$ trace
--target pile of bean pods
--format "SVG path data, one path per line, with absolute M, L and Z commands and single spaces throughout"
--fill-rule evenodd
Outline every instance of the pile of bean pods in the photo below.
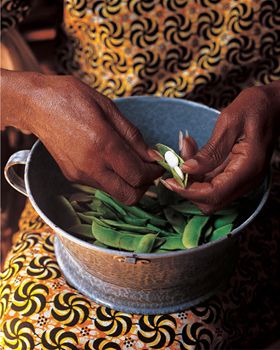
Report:
M 82 185 L 73 184 L 70 191 L 61 195 L 57 198 L 67 220 L 66 231 L 97 246 L 138 253 L 161 253 L 192 248 L 218 239 L 231 232 L 238 213 L 235 206 L 219 211 L 210 216 L 206 216 L 193 204 L 165 188 L 162 184 L 158 182 L 157 186 L 152 186 L 136 206 L 127 206 L 117 201 L 103 191 Z

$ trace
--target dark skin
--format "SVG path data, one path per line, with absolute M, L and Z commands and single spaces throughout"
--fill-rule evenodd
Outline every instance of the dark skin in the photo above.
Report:
M 70 76 L 46 76 L 36 73 L 27 73 L 2 71 L 2 87 L 5 86 L 2 92 L 3 102 L 2 111 L 4 126 L 10 125 L 33 133 L 41 140 L 52 155 L 68 180 L 85 184 L 100 188 L 124 203 L 129 205 L 134 204 L 138 201 L 151 183 L 162 174 L 162 170 L 153 160 L 149 154 L 151 151 L 145 143 L 141 134 L 128 120 L 123 117 L 113 102 L 109 99 L 75 78 Z
M 182 167 L 183 171 L 190 174 L 191 184 L 185 189 L 179 186 L 174 179 L 168 179 L 164 182 L 165 186 L 193 202 L 205 213 L 209 214 L 222 208 L 240 196 L 254 189 L 263 179 L 268 169 L 273 149 L 276 139 L 279 134 L 280 120 L 279 116 L 280 110 L 280 82 L 278 81 L 266 86 L 249 88 L 245 90 L 220 114 L 211 137 L 205 146 L 198 150 L 195 141 L 189 137 L 183 143 L 183 156 L 186 161 Z
M 157 156 L 147 146 L 138 130 L 122 116 L 112 101 L 73 77 L 63 76 L 46 76 L 35 73 L 29 73 L 2 71 L 2 121 L 4 127 L 10 125 L 33 133 L 42 141 L 58 163 L 64 174 L 70 181 L 82 183 L 101 188 L 125 204 L 136 204 L 152 181 L 161 175 L 162 171 L 153 161 Z M 211 138 L 199 152 L 194 140 L 189 137 L 182 142 L 182 153 L 186 161 L 182 170 L 191 174 L 192 182 L 186 189 L 180 188 L 174 180 L 169 179 L 165 181 L 166 186 L 197 204 L 205 213 L 210 213 L 221 208 L 239 196 L 255 187 L 262 179 L 268 167 L 274 143 L 279 132 L 280 90 L 280 83 L 276 82 L 265 86 L 246 89 L 221 113 Z

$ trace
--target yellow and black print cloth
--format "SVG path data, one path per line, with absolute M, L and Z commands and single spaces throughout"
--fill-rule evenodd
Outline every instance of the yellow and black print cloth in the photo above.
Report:
M 220 108 L 225 106 L 244 88 L 250 85 L 268 83 L 280 77 L 280 2 L 276 0 L 147 0 L 65 0 L 63 22 L 58 38 L 58 72 L 65 74 L 72 74 L 111 98 L 123 96 L 148 94 L 171 97 L 187 98 L 205 103 L 213 107 Z M 30 1 L 2 0 L 2 27 L 7 28 L 23 18 L 27 12 Z
M 162 0 L 148 1 L 130 0 L 126 1 L 116 0 L 79 0 L 75 1 L 66 1 L 64 9 L 63 39 L 58 54 L 60 72 L 75 75 L 111 98 L 127 95 L 142 95 L 147 94 L 171 97 L 186 98 L 202 102 L 217 108 L 225 107 L 245 86 L 266 83 L 280 78 L 280 3 L 276 0 L 265 1 L 261 0 L 234 1 L 222 0 Z
M 59 72 L 74 75 L 110 97 L 150 94 L 193 99 L 218 108 L 227 105 L 243 88 L 255 84 L 268 83 L 280 77 L 280 3 L 276 0 L 157 0 L 151 1 L 126 0 L 64 0 L 64 22 L 60 31 L 58 53 Z M 256 336 L 263 336 L 277 327 L 276 321 L 279 317 L 279 244 L 280 240 L 279 213 L 279 187 L 280 179 L 278 170 L 270 198 L 263 211 L 241 237 L 241 252 L 237 269 L 226 289 L 206 302 L 183 312 L 166 315 L 142 316 L 123 313 L 99 305 L 85 297 L 67 284 L 58 266 L 53 249 L 54 234 L 48 226 L 44 224 L 28 203 L 20 221 L 20 229 L 14 238 L 14 244 L 5 264 L 0 287 L 0 349 L 40 350 L 45 349 L 83 349 L 87 350 L 158 349 L 182 350 L 209 349 L 227 349 L 236 341 L 242 348 L 251 347 Z M 28 1 L 3 0 L 1 4 L 2 10 L 2 27 L 7 30 L 26 15 L 30 5 Z
M 269 201 L 255 222 L 242 233 L 240 258 L 235 273 L 224 290 L 204 303 L 179 313 L 149 316 L 145 315 L 134 315 L 116 311 L 99 305 L 81 294 L 67 283 L 59 268 L 54 253 L 53 243 L 54 233 L 38 216 L 29 202 L 22 214 L 19 231 L 14 238 L 14 245 L 6 261 L 0 289 L 0 349 L 35 350 L 53 350 L 57 349 L 70 350 L 83 349 L 87 350 L 160 349 L 178 350 L 229 349 L 234 342 L 238 342 L 240 348 L 246 348 L 253 345 L 256 336 L 264 336 L 277 327 L 277 321 L 280 310 L 279 298 L 280 288 L 278 276 L 279 270 L 279 253 L 280 232 L 279 213 L 280 205 L 279 196 L 280 186 L 274 185 Z

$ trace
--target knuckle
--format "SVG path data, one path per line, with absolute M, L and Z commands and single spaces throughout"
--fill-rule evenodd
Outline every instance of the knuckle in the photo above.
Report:
M 67 170 L 62 170 L 64 176 L 68 181 L 73 182 L 77 181 L 76 176 L 75 178 L 74 172 Z
M 239 114 L 237 113 L 233 110 L 225 109 L 227 110 L 223 111 L 221 115 L 220 114 L 219 122 L 221 126 L 225 129 L 231 128 L 233 129 L 238 121 L 239 119 Z
M 123 203 L 130 206 L 136 204 L 140 198 L 139 197 L 138 193 L 134 190 L 131 190 L 131 191 L 124 193 Z
M 66 176 L 66 177 L 69 181 L 76 182 L 84 180 L 86 178 L 85 173 L 82 169 L 77 168 L 73 168 L 73 169 L 67 171 Z
M 228 122 L 231 118 L 232 117 L 232 113 L 229 112 L 228 108 L 227 108 L 223 111 L 222 111 L 218 118 L 217 122 L 223 126 L 225 126 L 226 127 Z
M 125 133 L 126 138 L 133 142 L 137 143 L 138 141 L 142 140 L 142 136 L 139 130 L 135 127 L 131 125 L 126 128 Z
M 219 163 L 223 160 L 223 156 L 220 150 L 219 151 L 219 147 L 215 147 L 215 145 L 211 142 L 209 142 L 201 149 L 200 154 L 203 158 L 210 158 L 210 161 L 215 161 L 213 162 L 217 164 Z
M 138 187 L 145 184 L 147 181 L 147 180 L 143 172 L 130 172 L 130 173 L 127 179 L 128 183 L 133 187 Z
M 63 170 L 63 174 L 66 179 L 70 182 L 75 182 L 75 178 L 71 175 L 73 174 L 69 174 L 68 172 L 64 172 Z
M 126 155 L 129 151 L 129 150 L 128 146 L 123 143 L 121 139 L 118 138 L 114 135 L 110 138 L 109 139 L 106 137 L 108 134 L 106 130 L 102 132 L 102 136 L 98 141 L 98 145 L 96 145 L 96 147 L 100 153 L 101 154 L 103 153 L 105 161 L 103 162 L 108 163 L 108 165 L 113 169 L 115 164 L 118 168 L 124 166 L 127 159 Z M 121 163 L 120 159 L 124 159 Z

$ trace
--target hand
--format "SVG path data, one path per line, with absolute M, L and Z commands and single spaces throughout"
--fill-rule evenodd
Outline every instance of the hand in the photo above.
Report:
M 181 188 L 173 179 L 164 180 L 167 187 L 195 203 L 203 212 L 208 214 L 220 209 L 235 199 L 256 187 L 262 180 L 268 168 L 273 149 L 274 142 L 279 131 L 280 93 L 280 85 L 278 81 L 267 86 L 250 88 L 245 90 L 220 114 L 209 142 L 197 152 L 192 141 L 185 139 L 184 143 L 189 150 L 184 159 L 188 159 L 182 167 L 183 171 L 190 174 L 191 184 L 185 189 Z M 186 143 L 191 145 L 187 147 Z
M 150 184 L 162 174 L 159 166 L 155 164 L 149 154 L 149 150 L 140 133 L 129 121 L 125 119 L 112 101 L 73 77 L 61 76 L 48 76 L 32 73 L 21 73 L 21 79 L 25 79 L 24 103 L 27 113 L 22 119 L 21 125 L 23 129 L 32 131 L 44 144 L 56 161 L 68 180 L 85 184 L 100 188 L 124 203 L 130 205 L 137 202 Z

